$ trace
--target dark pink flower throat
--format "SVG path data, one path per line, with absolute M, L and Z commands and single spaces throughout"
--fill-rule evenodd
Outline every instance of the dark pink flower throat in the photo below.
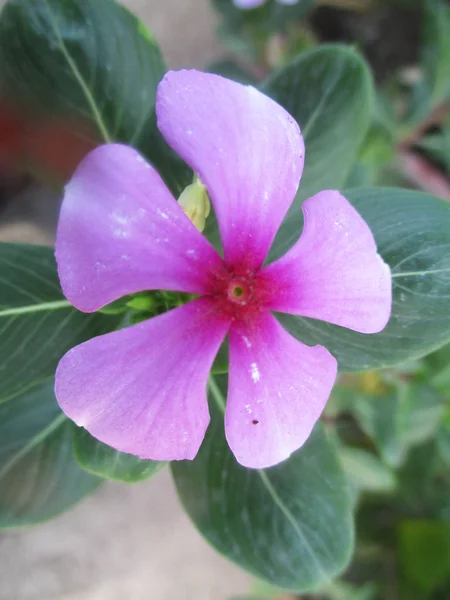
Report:
M 222 268 L 215 273 L 210 283 L 207 295 L 213 298 L 220 313 L 235 320 L 246 321 L 255 314 L 267 309 L 267 304 L 270 294 L 270 290 L 261 274 L 260 270 L 241 269 L 231 268 L 224 264 Z

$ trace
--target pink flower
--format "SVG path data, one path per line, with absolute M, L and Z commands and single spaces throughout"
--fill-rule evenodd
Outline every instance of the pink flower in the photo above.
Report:
M 192 71 L 168 72 L 157 91 L 157 125 L 171 147 L 199 174 L 211 197 L 223 241 L 224 259 L 192 224 L 156 172 L 134 149 L 121 145 L 104 145 L 85 157 L 66 189 L 58 230 L 56 253 L 61 283 L 67 299 L 80 310 L 90 313 L 125 295 L 144 290 L 174 290 L 199 295 L 197 299 L 144 322 L 93 339 L 69 351 L 60 362 L 56 376 L 56 397 L 65 414 L 100 440 L 121 451 L 156 460 L 194 459 L 208 426 L 207 379 L 217 351 L 228 333 L 230 353 L 229 382 L 225 421 L 226 438 L 240 464 L 260 469 L 283 461 L 306 441 L 328 398 L 337 373 L 336 360 L 323 346 L 307 347 L 287 333 L 270 312 L 279 311 L 323 320 L 364 333 L 380 332 L 388 321 L 391 305 L 391 271 L 378 254 L 373 237 L 365 221 L 338 191 L 323 191 L 303 203 L 304 229 L 300 239 L 279 261 L 263 266 L 275 235 L 297 191 L 303 167 L 304 144 L 296 121 L 280 106 L 251 86 L 244 86 L 214 75 Z

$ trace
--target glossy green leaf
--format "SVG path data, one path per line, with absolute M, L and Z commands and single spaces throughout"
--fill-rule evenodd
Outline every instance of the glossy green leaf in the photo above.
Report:
M 67 509 L 97 488 L 102 480 L 80 469 L 73 455 L 73 426 L 64 416 L 57 405 L 53 391 L 53 381 L 48 381 L 31 392 L 26 393 L 13 401 L 0 406 L 0 528 L 6 528 L 34 524 L 57 515 Z
M 52 248 L 27 245 L 0 243 L 0 403 L 15 397 L 53 376 L 58 363 L 63 354 L 72 347 L 96 335 L 115 329 L 120 317 L 96 314 L 88 315 L 78 311 L 70 305 L 64 297 L 59 284 Z
M 158 472 L 167 463 L 158 461 L 144 460 L 130 454 L 120 452 L 92 437 L 85 429 L 74 426 L 74 450 L 76 459 L 81 467 L 92 474 L 108 479 L 130 483 L 136 482 L 149 478 Z
M 305 142 L 305 166 L 298 194 L 278 234 L 271 252 L 271 258 L 280 257 L 299 236 L 301 229 L 301 202 L 315 193 L 324 189 L 336 189 L 343 185 L 355 161 L 369 125 L 373 103 L 373 89 L 371 75 L 366 63 L 357 53 L 343 46 L 328 46 L 324 45 L 301 54 L 290 63 L 274 74 L 263 84 L 262 90 L 283 106 L 299 123 Z
M 133 145 L 154 162 L 167 182 L 177 193 L 191 176 L 190 172 L 168 147 L 157 130 L 154 107 L 157 86 L 166 69 L 162 56 L 156 42 L 143 23 L 114 0 L 44 0 L 37 2 L 30 0 L 9 0 L 2 11 L 0 19 L 0 86 L 2 94 L 28 118 L 40 121 L 49 118 L 63 124 L 65 130 L 91 139 L 92 145 L 105 141 L 121 141 Z
M 112 0 L 85 0 L 81 2 L 74 0 L 44 0 L 37 2 L 30 0 L 9 0 L 2 11 L 0 21 L 0 55 L 2 90 L 16 102 L 25 103 L 37 111 L 53 114 L 78 115 L 83 121 L 87 118 L 105 140 L 124 140 L 131 143 L 139 141 L 155 103 L 156 87 L 164 72 L 165 67 L 157 45 L 145 28 L 132 14 Z
M 348 565 L 352 548 L 352 503 L 345 477 L 340 467 L 335 449 L 319 424 L 306 445 L 284 462 L 270 469 L 254 470 L 244 468 L 236 462 L 225 441 L 222 412 L 225 400 L 224 378 L 217 378 L 210 382 L 212 421 L 199 453 L 193 461 L 174 462 L 171 466 L 177 489 L 184 507 L 198 529 L 216 549 L 248 571 L 276 586 L 299 591 L 310 590 L 325 582 Z
M 429 598 L 428 594 L 434 591 L 443 584 L 450 583 L 450 523 L 443 521 L 419 519 L 413 519 L 401 521 L 399 527 L 399 547 L 401 564 L 404 576 L 410 584 L 410 590 L 419 598 Z M 424 591 L 427 596 L 421 596 Z
M 450 341 L 450 313 L 449 309 L 450 289 L 450 205 L 429 195 L 409 190 L 374 188 L 349 190 L 344 193 L 368 223 L 375 237 L 379 252 L 391 268 L 393 280 L 393 305 L 391 317 L 387 326 L 381 333 L 374 335 L 359 334 L 346 329 L 317 321 L 294 316 L 280 315 L 280 320 L 293 335 L 309 345 L 322 344 L 337 358 L 341 371 L 354 371 L 379 368 L 400 364 L 427 354 Z

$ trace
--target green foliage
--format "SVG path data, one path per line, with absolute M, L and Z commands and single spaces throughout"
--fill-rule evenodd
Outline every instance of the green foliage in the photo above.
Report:
M 81 467 L 87 471 L 93 474 L 104 478 L 127 483 L 134 483 L 151 477 L 157 473 L 167 463 L 141 459 L 135 456 L 118 451 L 97 440 L 89 434 L 86 430 L 74 426 L 74 450 L 76 459 Z
M 137 143 L 146 130 L 155 100 L 156 87 L 166 69 L 157 44 L 133 15 L 111 0 L 86 0 L 80 3 L 73 0 L 43 0 L 37 3 L 26 0 L 9 0 L 1 13 L 0 24 L 0 45 L 1 87 L 4 93 L 17 103 L 26 105 L 33 111 L 53 115 L 69 115 L 79 117 L 82 122 L 88 121 L 96 131 L 96 139 L 125 141 L 129 143 Z
M 349 574 L 351 580 L 371 582 L 369 586 L 374 599 L 392 597 L 401 600 L 444 600 L 448 588 L 450 564 L 446 545 L 450 515 L 450 411 L 448 389 L 444 391 L 436 384 L 432 374 L 440 373 L 444 364 L 448 367 L 448 348 L 446 347 L 424 359 L 394 371 L 376 372 L 344 376 L 340 385 L 334 390 L 330 408 L 327 412 L 330 425 L 341 440 L 341 453 L 345 469 L 359 491 L 357 510 L 357 526 L 358 536 L 354 561 Z M 364 457 L 367 468 L 363 470 L 355 459 Z M 393 487 L 383 487 L 383 482 L 388 482 L 387 473 L 391 475 Z
M 450 66 L 450 7 L 445 0 L 424 0 L 424 26 L 422 46 L 423 50 L 422 63 L 424 71 L 424 84 L 432 108 L 448 98 L 450 94 L 450 82 L 449 78 Z
M 377 598 L 375 586 L 370 583 L 359 587 L 343 581 L 339 581 L 334 582 L 322 590 L 320 596 L 329 600 L 376 600 Z
M 407 588 L 418 600 L 430 598 L 430 594 L 445 584 L 450 585 L 450 522 L 421 519 L 406 519 L 400 522 L 398 530 L 399 542 L 399 549 L 401 565 L 404 575 L 408 582 Z
M 420 148 L 438 164 L 446 170 L 450 175 L 450 122 L 447 122 L 439 132 L 430 134 L 421 139 L 417 146 Z
M 450 84 L 448 75 L 450 67 L 450 7 L 445 0 L 422 0 L 422 38 L 420 63 L 421 73 L 420 79 L 412 88 L 408 102 L 404 126 L 408 129 L 426 120 L 430 113 L 450 97 Z
M 73 437 L 73 426 L 61 413 L 54 397 L 52 379 L 13 400 L 0 406 L 0 529 L 34 524 L 55 516 L 67 509 L 97 488 L 101 480 L 80 468 L 74 458 L 72 449 Z
M 357 161 L 353 167 L 345 183 L 345 188 L 360 187 L 364 187 L 378 184 L 382 174 L 382 170 L 393 158 L 395 154 L 393 132 L 386 127 L 386 125 L 375 119 L 371 125 L 363 142 L 360 148 Z
M 421 374 L 423 380 L 430 381 L 434 388 L 450 397 L 450 344 L 443 347 L 439 350 L 427 356 L 423 362 L 423 370 Z
M 410 448 L 431 438 L 437 431 L 444 415 L 444 407 L 443 402 L 436 392 L 431 388 L 426 386 L 410 384 L 401 386 L 393 393 L 383 397 L 361 397 L 354 407 L 354 413 L 365 432 L 372 438 L 385 462 L 392 467 L 397 467 L 403 463 Z
M 394 473 L 374 454 L 360 448 L 355 448 L 348 446 L 342 446 L 339 451 L 339 455 L 343 468 L 351 482 L 357 491 L 380 492 L 391 492 L 395 489 L 396 481 Z
M 97 314 L 87 315 L 79 312 L 66 301 L 60 288 L 52 249 L 38 246 L 0 243 L 0 403 L 14 398 L 53 377 L 57 364 L 64 353 L 72 347 L 94 336 L 113 330 L 119 322 L 117 317 Z
M 191 173 L 167 146 L 156 128 L 155 110 L 156 88 L 166 69 L 165 64 L 155 40 L 140 21 L 123 7 L 112 0 L 85 0 L 81 3 L 76 0 L 43 0 L 39 3 L 28 0 L 9 0 L 1 12 L 0 23 L 0 93 L 22 111 L 22 118 L 45 123 L 47 119 L 57 120 L 71 141 L 81 135 L 85 140 L 86 152 L 91 146 L 110 141 L 125 142 L 137 148 L 155 164 L 175 193 L 179 193 L 191 178 Z
M 400 483 L 398 496 L 405 513 L 411 515 L 435 519 L 450 521 L 450 478 L 448 446 L 441 445 L 443 432 L 447 437 L 448 433 L 443 427 L 436 434 L 436 440 L 430 439 L 424 443 L 411 449 L 403 466 L 398 470 L 398 474 Z
M 351 497 L 334 448 L 321 427 L 317 427 L 305 446 L 278 466 L 263 470 L 244 469 L 236 462 L 227 445 L 224 434 L 222 412 L 225 401 L 224 379 L 213 379 L 210 387 L 212 422 L 200 451 L 193 461 L 174 462 L 171 466 L 177 489 L 184 507 L 198 529 L 214 547 L 244 568 L 260 578 L 280 587 L 301 591 L 309 590 L 317 587 L 342 570 L 348 563 L 352 547 Z

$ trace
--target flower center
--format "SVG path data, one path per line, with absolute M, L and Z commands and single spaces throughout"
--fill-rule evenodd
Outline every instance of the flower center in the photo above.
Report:
M 227 290 L 227 296 L 230 301 L 236 304 L 242 305 L 246 305 L 251 299 L 252 295 L 252 291 L 249 285 L 241 279 L 237 278 L 238 279 L 233 279 L 229 282 Z
M 254 314 L 266 309 L 267 299 L 272 292 L 267 286 L 259 271 L 252 271 L 244 267 L 235 267 L 231 268 L 224 264 L 213 276 L 210 281 L 210 287 L 207 295 L 214 300 L 217 310 L 223 314 L 235 320 L 245 321 L 251 318 Z

